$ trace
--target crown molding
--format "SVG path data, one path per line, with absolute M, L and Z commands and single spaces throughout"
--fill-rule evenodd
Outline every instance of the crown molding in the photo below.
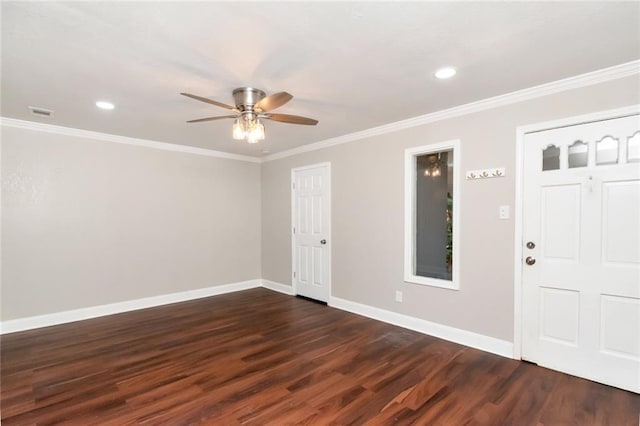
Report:
M 168 151 L 180 152 L 211 157 L 256 163 L 263 162 L 260 158 L 189 146 L 144 139 L 135 138 L 104 133 L 35 122 L 4 117 L 0 117 L 0 125 L 4 126 L 70 136 L 86 138 L 90 139 L 158 149 Z
M 338 145 L 366 138 L 410 128 L 430 123 L 524 101 L 550 95 L 564 91 L 593 85 L 638 74 L 640 73 L 640 60 L 626 63 L 583 74 L 517 91 L 477 101 L 392 123 L 321 141 L 262 157 L 262 162 L 267 162 Z
M 132 145 L 158 149 L 254 163 L 262 163 L 372 137 L 486 110 L 554 94 L 564 91 L 598 84 L 634 75 L 640 74 L 640 60 L 626 63 L 564 79 L 501 95 L 411 118 L 324 140 L 266 156 L 261 158 L 189 146 L 110 134 L 22 120 L 4 117 L 0 117 L 0 125 L 25 129 Z

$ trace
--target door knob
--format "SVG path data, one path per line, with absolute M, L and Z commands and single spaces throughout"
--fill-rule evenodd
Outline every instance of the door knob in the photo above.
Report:
M 525 260 L 525 262 L 528 264 L 526 265 L 531 265 L 535 264 L 536 261 L 534 257 L 528 256 Z
M 327 239 L 322 239 L 320 242 L 320 244 L 325 245 L 327 241 L 325 240 Z
M 534 249 L 535 247 L 535 243 L 531 241 L 530 241 L 526 243 L 526 247 L 529 249 Z

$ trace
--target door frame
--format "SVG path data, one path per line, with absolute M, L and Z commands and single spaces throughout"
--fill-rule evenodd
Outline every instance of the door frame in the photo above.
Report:
M 295 226 L 296 208 L 295 192 L 294 188 L 296 172 L 317 168 L 326 167 L 328 177 L 325 196 L 327 197 L 329 214 L 327 230 L 328 238 L 329 242 L 326 249 L 326 260 L 329 264 L 327 280 L 328 290 L 328 297 L 327 304 L 331 300 L 332 294 L 332 259 L 331 255 L 332 249 L 332 229 L 331 225 L 332 219 L 331 192 L 331 162 L 322 162 L 309 165 L 297 167 L 291 169 L 291 179 L 290 183 L 291 197 L 291 224 L 290 228 L 291 244 L 291 279 L 293 296 L 297 295 L 296 280 L 294 276 L 297 260 L 295 246 L 295 235 L 293 231 Z
M 567 117 L 560 119 L 516 127 L 515 207 L 514 225 L 515 229 L 514 236 L 514 326 L 513 359 L 521 359 L 522 355 L 523 316 L 522 271 L 523 247 L 523 205 L 524 177 L 523 173 L 524 161 L 524 145 L 527 134 L 559 128 L 624 117 L 640 113 L 640 104 L 620 108 L 601 111 L 593 113 Z

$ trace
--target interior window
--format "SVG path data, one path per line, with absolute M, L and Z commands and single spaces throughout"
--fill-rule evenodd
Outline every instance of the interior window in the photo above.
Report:
M 407 207 L 410 227 L 407 237 L 405 259 L 405 281 L 449 288 L 458 288 L 454 271 L 457 264 L 456 226 L 457 206 L 457 174 L 456 159 L 457 155 L 455 146 L 447 146 L 440 149 L 426 151 L 414 150 L 410 153 L 406 163 L 411 176 L 406 192 L 410 197 L 410 203 Z
M 542 162 L 542 171 L 556 170 L 560 169 L 560 148 L 554 145 L 550 145 L 542 151 L 542 157 L 543 155 Z
M 627 156 L 627 161 L 630 162 L 640 161 L 640 130 L 633 135 L 633 136 L 628 138 L 627 143 L 628 141 Z
M 568 168 L 585 167 L 588 165 L 588 144 L 578 140 L 568 147 Z
M 596 143 L 596 164 L 599 165 L 616 164 L 618 161 L 618 140 L 610 136 L 607 136 L 602 139 Z

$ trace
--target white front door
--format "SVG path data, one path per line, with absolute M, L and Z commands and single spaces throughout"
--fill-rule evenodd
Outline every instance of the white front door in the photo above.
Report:
M 640 116 L 624 117 L 527 134 L 524 143 L 523 234 L 523 335 L 522 358 L 546 367 L 640 393 Z
M 330 163 L 292 169 L 292 188 L 293 248 L 293 289 L 296 294 L 325 302 L 329 302 L 330 290 L 331 260 L 331 232 Z

